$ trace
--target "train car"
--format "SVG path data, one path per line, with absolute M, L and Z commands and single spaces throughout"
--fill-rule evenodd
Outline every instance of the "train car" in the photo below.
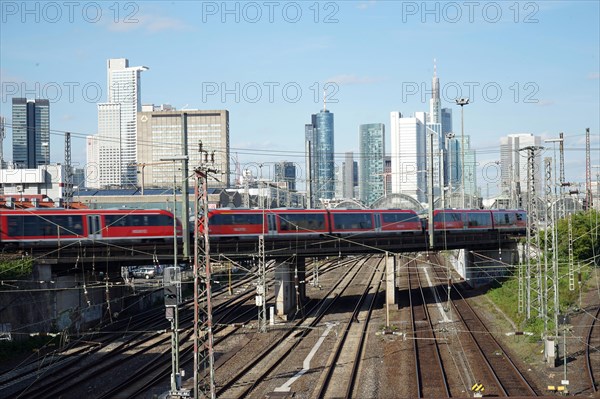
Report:
M 212 238 L 224 238 L 241 239 L 256 238 L 262 234 L 267 234 L 270 228 L 275 229 L 273 214 L 269 210 L 247 209 L 238 209 L 222 208 L 209 211 L 208 217 L 209 235 Z M 269 218 L 273 225 L 269 227 L 266 222 Z M 200 230 L 203 231 L 203 226 L 200 226 Z
M 257 239 L 260 234 L 271 238 L 282 237 L 288 237 L 292 235 L 313 236 L 317 237 L 331 232 L 326 210 L 278 209 L 261 210 L 257 209 L 226 209 L 222 208 L 209 211 L 209 233 L 211 238 L 222 239 Z
M 527 215 L 525 211 L 521 210 L 491 210 L 493 218 L 494 228 L 503 231 L 510 231 L 519 234 L 526 234 L 527 224 Z
M 409 210 L 375 210 L 375 223 L 378 231 L 389 233 L 422 233 L 423 227 L 418 215 L 415 211 Z
M 328 211 L 329 215 L 329 221 L 331 228 L 331 233 L 335 235 L 349 235 L 361 233 L 376 233 L 375 210 L 351 209 L 346 210 L 338 209 L 333 209 Z
M 4 210 L 0 213 L 0 243 L 22 245 L 40 245 L 49 244 L 53 245 L 58 242 L 80 241 L 87 240 L 141 242 L 173 240 L 174 217 L 172 213 L 162 210 L 142 210 L 134 209 L 112 210 L 76 209 L 32 209 Z M 176 221 L 176 231 L 179 238 L 182 234 L 181 223 Z
M 434 210 L 433 213 L 434 230 L 440 231 L 471 230 L 491 230 L 494 228 L 492 214 L 490 210 L 466 210 L 444 209 Z
M 273 211 L 276 216 L 276 235 L 283 237 L 287 237 L 290 235 L 299 235 L 304 237 L 308 237 L 312 236 L 317 237 L 331 233 L 330 219 L 326 210 L 287 209 L 286 209 L 278 209 Z

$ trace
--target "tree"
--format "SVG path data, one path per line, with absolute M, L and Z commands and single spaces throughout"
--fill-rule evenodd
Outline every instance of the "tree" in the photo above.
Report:
M 573 253 L 575 261 L 585 262 L 589 262 L 593 261 L 596 265 L 600 265 L 600 212 L 593 209 L 586 212 L 580 212 L 572 214 Z M 569 244 L 568 233 L 568 218 L 558 221 L 558 249 L 560 258 L 568 258 L 568 248 Z

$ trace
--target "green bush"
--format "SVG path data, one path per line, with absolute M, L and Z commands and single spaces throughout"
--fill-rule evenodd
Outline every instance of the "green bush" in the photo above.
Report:
M 32 259 L 28 257 L 24 258 L 14 259 L 4 259 L 0 258 L 0 280 L 16 280 L 29 279 L 31 278 L 33 263 Z

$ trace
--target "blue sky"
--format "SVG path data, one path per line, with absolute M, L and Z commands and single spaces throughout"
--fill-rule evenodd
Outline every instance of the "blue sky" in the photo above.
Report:
M 38 2 L 2 1 L 0 12 L 0 69 L 1 91 L 0 114 L 8 118 L 4 157 L 11 160 L 11 100 L 12 96 L 40 97 L 44 94 L 51 99 L 51 161 L 63 162 L 63 131 L 73 132 L 73 160 L 85 164 L 84 137 L 97 131 L 97 102 L 106 101 L 106 59 L 128 57 L 131 66 L 144 65 L 151 69 L 142 75 L 142 103 L 168 103 L 178 108 L 229 109 L 232 154 L 237 154 L 241 163 L 287 160 L 303 163 L 304 125 L 322 106 L 321 91 L 328 82 L 330 100 L 327 108 L 335 114 L 335 147 L 338 161 L 346 151 L 358 151 L 358 124 L 382 122 L 389 130 L 389 113 L 397 110 L 407 115 L 427 110 L 435 57 L 442 90 L 442 106 L 454 108 L 454 131 L 460 132 L 460 110 L 452 101 L 459 95 L 471 97 L 472 103 L 465 108 L 465 134 L 470 134 L 481 165 L 499 159 L 499 137 L 513 133 L 531 133 L 548 138 L 565 132 L 567 180 L 584 182 L 584 132 L 588 126 L 592 133 L 592 165 L 600 165 L 600 6 L 598 1 L 468 2 L 357 1 L 157 2 Z M 479 181 L 485 195 L 485 181 Z

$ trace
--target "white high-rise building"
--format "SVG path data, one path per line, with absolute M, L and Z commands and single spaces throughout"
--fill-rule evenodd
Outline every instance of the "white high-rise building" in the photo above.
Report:
M 516 198 L 517 192 L 525 193 L 529 191 L 528 184 L 528 154 L 527 147 L 541 147 L 541 137 L 530 134 L 522 133 L 524 134 L 513 134 L 500 138 L 501 186 L 501 191 L 512 198 Z M 534 160 L 536 172 L 535 179 L 535 191 L 541 196 L 541 151 L 536 151 Z
M 96 160 L 99 172 L 97 181 L 87 183 L 93 187 L 98 188 L 115 186 L 120 187 L 131 185 L 135 187 L 137 180 L 136 172 L 137 152 L 137 112 L 141 110 L 141 72 L 149 69 L 144 66 L 130 67 L 127 58 L 107 60 L 107 89 L 108 95 L 107 102 L 98 104 L 98 130 L 96 151 L 88 161 Z
M 426 201 L 426 177 L 427 173 L 426 152 L 426 133 L 425 118 L 426 114 L 424 112 L 416 113 L 414 117 L 403 117 L 400 112 L 390 112 L 391 155 L 392 193 L 409 195 L 421 202 Z

